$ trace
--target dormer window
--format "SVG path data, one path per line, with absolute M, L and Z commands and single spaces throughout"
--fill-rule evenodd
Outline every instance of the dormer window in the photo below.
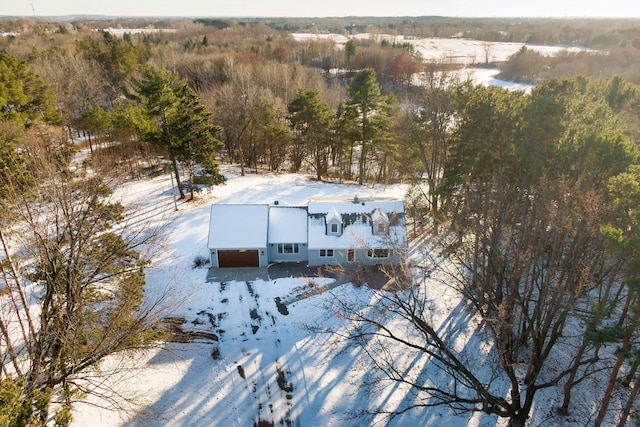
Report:
M 387 215 L 379 208 L 373 212 L 371 216 L 373 228 L 373 235 L 387 235 L 389 232 L 389 219 Z
M 333 211 L 328 214 L 326 219 L 327 227 L 327 235 L 338 236 L 342 236 L 342 230 L 343 226 L 341 217 L 339 213 L 334 209 Z

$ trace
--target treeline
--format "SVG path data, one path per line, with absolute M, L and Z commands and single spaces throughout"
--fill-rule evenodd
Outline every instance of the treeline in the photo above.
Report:
M 536 83 L 554 77 L 568 77 L 578 75 L 588 76 L 595 79 L 617 75 L 622 75 L 636 84 L 640 84 L 640 38 L 635 38 L 632 42 L 624 41 L 617 45 L 610 46 L 604 50 L 573 52 L 566 51 L 554 56 L 546 56 L 525 47 L 509 58 L 506 63 L 500 65 L 500 78 L 507 80 Z
M 127 96 L 146 65 L 172 72 L 176 81 L 184 80 L 213 115 L 214 122 L 222 128 L 217 136 L 225 145 L 219 153 L 223 161 L 238 163 L 244 169 L 311 171 L 320 176 L 364 180 L 399 178 L 399 171 L 378 161 L 389 156 L 388 152 L 379 152 L 386 143 L 374 140 L 391 138 L 386 128 L 366 136 L 372 140 L 359 144 L 354 132 L 345 128 L 355 124 L 344 117 L 355 101 L 346 88 L 359 70 L 368 68 L 374 71 L 375 91 L 385 93 L 400 89 L 407 90 L 412 75 L 421 70 L 420 59 L 405 46 L 367 40 L 350 42 L 345 50 L 328 41 L 296 42 L 291 35 L 257 23 L 223 29 L 176 20 L 175 31 L 112 34 L 107 31 L 93 31 L 87 28 L 53 29 L 42 34 L 38 31 L 0 39 L 0 45 L 6 52 L 23 61 L 49 84 L 56 96 L 56 107 L 71 138 L 77 138 L 79 132 L 85 136 L 93 154 L 94 166 L 105 172 L 136 176 L 158 167 L 158 145 L 151 144 L 137 120 L 140 105 Z M 318 173 L 318 162 L 300 142 L 289 116 L 289 105 L 302 89 L 312 89 L 330 110 L 332 117 L 324 136 L 328 152 Z M 358 152 L 360 144 L 366 146 L 361 162 Z M 329 70 L 341 70 L 333 75 Z
M 136 29 L 143 28 L 172 29 L 188 26 L 193 22 L 212 28 L 223 29 L 238 27 L 247 28 L 258 23 L 277 31 L 291 32 L 330 33 L 354 35 L 362 33 L 402 35 L 414 37 L 459 37 L 477 40 L 572 46 L 582 46 L 597 49 L 632 43 L 640 37 L 640 20 L 636 18 L 599 19 L 595 18 L 531 18 L 523 17 L 501 18 L 462 18 L 435 16 L 415 17 L 362 17 L 288 18 L 200 18 L 193 20 L 129 18 L 90 20 L 83 18 L 73 19 L 62 22 L 28 18 L 2 19 L 2 30 L 8 32 L 26 33 L 30 32 L 43 33 L 55 31 L 72 31 L 76 29 L 100 30 L 107 27 Z
M 478 40 L 573 46 L 583 46 L 593 48 L 603 48 L 618 45 L 626 41 L 630 42 L 640 36 L 640 20 L 636 18 L 622 19 L 572 18 L 532 18 L 528 17 L 494 18 L 462 18 L 438 16 L 414 16 L 410 17 L 351 17 L 299 18 L 256 18 L 248 20 L 239 19 L 222 21 L 224 25 L 244 25 L 254 22 L 260 22 L 272 28 L 292 32 L 352 34 L 364 33 L 402 35 L 414 37 L 438 37 L 442 38 L 459 37 Z M 209 25 L 220 25 L 220 20 L 211 20 Z M 199 20 L 205 24 L 207 20 Z
M 140 105 L 128 96 L 146 65 L 172 72 L 175 82 L 184 81 L 212 115 L 213 122 L 222 129 L 215 137 L 222 142 L 217 152 L 220 161 L 238 163 L 243 170 L 302 171 L 324 178 L 364 181 L 390 181 L 417 175 L 415 171 L 407 170 L 404 160 L 411 152 L 403 123 L 405 112 L 423 105 L 430 89 L 411 85 L 411 77 L 421 71 L 433 76 L 444 69 L 438 64 L 424 64 L 409 45 L 375 39 L 350 39 L 342 49 L 330 41 L 316 40 L 295 41 L 289 33 L 276 30 L 262 22 L 210 21 L 165 20 L 152 23 L 161 31 L 139 32 L 122 30 L 116 33 L 92 30 L 96 23 L 41 23 L 23 19 L 21 35 L 0 38 L 0 48 L 24 62 L 49 84 L 56 96 L 56 108 L 71 138 L 84 135 L 91 150 L 95 167 L 107 173 L 130 176 L 140 176 L 163 168 L 161 145 L 151 143 L 140 123 Z M 615 72 L 637 72 L 631 60 L 638 48 L 631 44 L 606 56 L 592 53 L 568 54 L 551 58 L 523 49 L 504 65 L 503 75 L 513 79 L 538 81 L 545 77 L 574 75 L 575 71 L 595 78 Z M 328 108 L 331 118 L 325 124 L 321 151 L 308 140 L 301 142 L 300 124 L 292 120 L 291 103 L 309 95 L 300 93 L 301 89 L 314 91 L 318 101 Z M 358 131 L 360 116 L 350 111 L 358 108 L 352 83 L 360 70 L 371 69 L 377 87 L 373 91 L 386 99 L 374 109 L 376 118 L 386 117 L 382 125 L 364 132 Z M 104 24 L 150 25 L 149 21 L 102 22 Z M 625 25 L 634 21 L 621 21 L 618 33 L 632 34 Z M 575 67 L 577 59 L 584 61 L 585 67 Z M 624 56 L 618 61 L 610 61 L 617 53 Z M 601 25 L 611 25 L 610 21 L 595 21 Z M 635 132 L 631 120 L 628 132 Z M 487 27 L 498 21 L 487 20 Z M 548 21 L 534 21 L 542 26 Z

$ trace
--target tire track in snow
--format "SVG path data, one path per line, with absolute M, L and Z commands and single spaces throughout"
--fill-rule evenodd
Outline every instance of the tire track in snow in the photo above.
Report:
M 218 347 L 219 355 L 222 354 L 220 362 L 224 364 L 224 368 L 223 370 L 231 380 L 232 386 L 232 390 L 237 390 L 240 385 L 238 381 L 235 378 L 235 373 L 231 371 L 234 369 L 234 363 L 229 361 L 228 356 L 224 353 L 220 353 L 220 348 L 227 344 L 225 335 L 226 331 L 221 328 L 220 325 L 223 319 L 228 316 L 226 312 L 218 314 L 218 325 L 219 327 L 218 332 L 219 338 Z M 228 308 L 229 302 L 228 298 L 222 298 L 222 294 L 226 291 L 229 284 L 226 282 L 221 282 L 219 288 L 219 296 L 215 299 Z M 232 399 L 232 404 L 230 405 L 234 414 L 235 426 L 240 427 L 242 426 L 237 404 L 238 399 Z

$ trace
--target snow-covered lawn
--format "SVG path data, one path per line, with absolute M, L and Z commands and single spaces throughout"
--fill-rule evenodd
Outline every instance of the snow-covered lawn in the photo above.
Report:
M 304 277 L 248 282 L 206 283 L 207 269 L 192 269 L 193 259 L 199 255 L 206 256 L 210 203 L 270 203 L 277 199 L 281 205 L 305 203 L 310 197 L 362 197 L 379 196 L 403 198 L 406 185 L 364 186 L 316 182 L 302 175 L 248 175 L 243 178 L 227 171 L 228 183 L 200 195 L 198 201 L 179 204 L 179 211 L 174 210 L 169 175 L 118 187 L 116 197 L 132 207 L 136 221 L 167 222 L 165 250 L 148 274 L 147 296 L 151 299 L 168 292 L 173 300 L 167 316 L 185 319 L 184 329 L 205 330 L 216 334 L 220 341 L 169 345 L 164 348 L 131 356 L 110 358 L 104 369 L 120 371 L 111 381 L 139 405 L 136 412 L 112 411 L 86 404 L 76 405 L 74 425 L 225 425 L 250 426 L 261 421 L 285 425 L 345 425 L 353 410 L 366 407 L 368 399 L 359 386 L 359 378 L 351 376 L 357 358 L 331 345 L 332 336 L 310 333 L 308 325 L 327 325 L 340 321 L 324 308 L 326 299 L 341 293 L 356 294 L 360 291 L 351 284 L 344 285 L 327 294 L 301 300 L 279 310 L 275 299 L 289 300 L 310 284 Z M 321 285 L 333 279 L 314 278 L 315 284 Z
M 228 182 L 199 197 L 195 202 L 181 203 L 175 212 L 172 197 L 169 175 L 120 186 L 116 195 L 129 205 L 136 203 L 139 218 L 167 224 L 165 249 L 148 274 L 147 296 L 151 299 L 168 292 L 171 305 L 165 316 L 184 320 L 183 329 L 215 334 L 218 340 L 197 340 L 191 343 L 171 343 L 154 350 L 108 359 L 102 368 L 117 373 L 108 379 L 109 384 L 123 395 L 132 398 L 128 411 L 100 408 L 105 403 L 91 397 L 75 406 L 73 426 L 344 426 L 387 425 L 388 419 L 356 414 L 360 411 L 379 408 L 396 409 L 402 400 L 413 398 L 408 390 L 394 384 L 372 389 L 363 385 L 372 370 L 363 351 L 346 346 L 333 336 L 317 330 L 330 326 L 335 329 L 343 327 L 344 319 L 330 308 L 335 301 L 351 300 L 365 308 L 375 296 L 375 291 L 347 283 L 327 292 L 297 301 L 285 307 L 276 301 L 291 301 L 306 288 L 330 283 L 334 279 L 295 277 L 265 281 L 206 283 L 207 268 L 192 268 L 194 257 L 205 256 L 210 203 L 267 203 L 276 200 L 284 204 L 298 204 L 317 196 L 348 197 L 387 196 L 403 198 L 406 185 L 373 186 L 316 182 L 300 175 L 250 175 L 241 177 L 224 168 Z M 443 407 L 408 412 L 388 423 L 394 426 L 430 425 L 435 426 L 487 426 L 504 425 L 504 420 L 481 414 L 455 414 Z M 434 280 L 427 288 L 437 303 L 434 320 L 465 329 L 469 320 L 458 295 Z M 552 393 L 539 399 L 545 409 L 537 409 L 536 421 L 541 422 L 551 413 Z M 411 360 L 402 352 L 395 354 L 411 366 L 425 366 L 425 360 Z M 478 355 L 478 340 L 470 335 L 463 345 L 471 346 L 470 353 Z M 437 381 L 438 371 L 428 367 L 425 371 Z M 561 425 L 547 420 L 545 425 Z M 477 357 L 480 367 L 485 363 Z

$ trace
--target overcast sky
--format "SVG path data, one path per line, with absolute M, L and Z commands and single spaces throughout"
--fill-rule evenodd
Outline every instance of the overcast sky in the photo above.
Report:
M 510 0 L 319 0 L 32 0 L 0 0 L 0 16 L 11 16 L 56 15 L 84 15 L 164 16 L 268 17 L 279 16 L 314 17 L 341 16 L 424 16 L 433 15 L 463 17 L 512 17 L 516 16 L 547 17 L 640 17 L 640 0 L 542 0 L 532 1 Z

